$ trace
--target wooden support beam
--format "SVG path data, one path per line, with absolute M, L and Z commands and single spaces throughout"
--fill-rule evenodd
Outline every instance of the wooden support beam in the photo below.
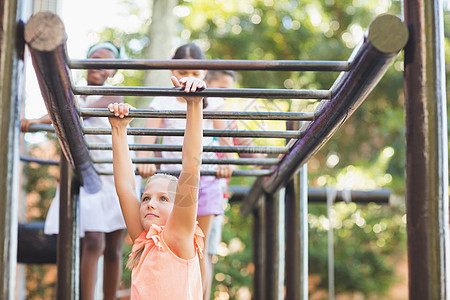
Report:
M 60 189 L 59 232 L 57 242 L 57 266 L 58 270 L 57 287 L 57 299 L 78 300 L 79 296 L 80 262 L 80 254 L 79 225 L 80 221 L 79 208 L 79 183 L 77 178 L 75 177 L 65 156 L 61 153 L 60 174 Z
M 304 164 L 299 173 L 286 185 L 286 258 L 286 299 L 295 300 L 308 300 L 308 222 L 307 218 L 308 210 L 308 193 L 307 168 Z
M 255 267 L 253 283 L 253 299 L 264 300 L 269 299 L 265 290 L 265 278 L 267 271 L 267 264 L 266 260 L 267 256 L 266 241 L 266 228 L 267 224 L 266 217 L 266 205 L 265 201 L 262 197 L 259 202 L 260 205 L 253 211 L 254 220 L 253 227 L 253 260 Z
M 31 222 L 29 223 L 23 223 L 18 225 L 18 236 L 17 259 L 17 263 L 34 264 L 56 264 L 57 235 L 48 235 L 44 234 L 44 222 Z
M 443 19 L 443 1 L 425 0 L 404 1 L 404 16 L 412 37 L 405 49 L 405 77 L 404 82 L 406 121 L 406 136 L 407 140 L 406 151 L 406 202 L 409 270 L 409 298 L 419 300 L 450 299 L 450 273 L 449 218 L 448 143 L 446 92 Z
M 99 176 L 95 170 L 88 151 L 81 127 L 81 121 L 78 115 L 76 101 L 72 89 L 70 78 L 70 71 L 68 67 L 65 46 L 66 36 L 64 26 L 60 18 L 56 15 L 49 12 L 39 12 L 31 17 L 25 26 L 25 38 L 31 54 L 33 64 L 47 110 L 55 129 L 62 151 L 74 169 L 81 183 L 87 192 L 94 193 L 101 189 L 102 183 Z
M 280 300 L 283 298 L 284 290 L 284 279 L 285 275 L 284 270 L 285 259 L 284 228 L 284 189 L 281 189 L 279 192 L 271 195 L 267 194 L 265 196 L 265 213 L 266 227 L 265 233 L 266 235 L 265 240 L 266 258 L 264 262 L 266 271 L 264 275 L 264 283 L 266 298 L 272 300 Z M 283 206 L 283 210 L 279 208 Z
M 20 5 L 17 0 L 1 0 L 0 5 L 0 142 L 0 196 L 0 279 L 0 299 L 15 299 L 17 246 L 18 199 L 19 189 L 19 133 L 21 86 L 21 75 L 23 71 L 23 63 L 21 55 L 23 54 L 23 46 L 20 40 L 22 33 L 19 20 Z

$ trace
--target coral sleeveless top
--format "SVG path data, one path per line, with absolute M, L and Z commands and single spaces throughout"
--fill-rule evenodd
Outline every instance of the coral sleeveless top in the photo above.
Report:
M 132 250 L 132 255 L 138 248 L 145 247 L 138 264 L 132 269 L 131 292 L 131 300 L 161 300 L 170 299 L 201 300 L 203 296 L 199 260 L 203 255 L 202 251 L 204 247 L 204 235 L 197 224 L 194 236 L 194 245 L 196 252 L 195 256 L 188 260 L 180 258 L 171 251 L 163 239 L 164 226 L 153 225 L 148 232 L 144 231 L 135 241 Z

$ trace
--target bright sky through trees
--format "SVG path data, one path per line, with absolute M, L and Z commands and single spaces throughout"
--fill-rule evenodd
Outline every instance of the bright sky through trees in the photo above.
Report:
M 135 26 L 141 26 L 135 23 L 132 18 L 128 18 L 121 0 L 97 0 L 93 1 L 85 0 L 79 0 L 75 1 L 67 0 L 63 0 L 60 16 L 62 18 L 68 38 L 67 43 L 68 53 L 71 58 L 84 58 L 87 50 L 89 46 L 98 40 L 97 33 L 106 27 L 110 27 L 119 26 L 133 30 Z M 39 87 L 36 80 L 35 73 L 30 60 L 28 60 L 26 67 L 25 106 L 25 118 L 39 118 L 47 113 L 44 103 L 42 99 Z M 37 143 L 42 139 L 39 136 L 35 136 Z

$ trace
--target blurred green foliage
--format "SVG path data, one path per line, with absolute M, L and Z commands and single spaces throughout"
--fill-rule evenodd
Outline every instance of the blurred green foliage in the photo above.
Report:
M 388 207 L 372 203 L 367 206 L 354 204 L 346 204 L 341 202 L 334 206 L 332 222 L 334 233 L 335 293 L 350 293 L 359 292 L 366 296 L 383 296 L 398 279 L 395 275 L 394 270 L 406 249 L 406 234 L 404 209 L 397 207 Z M 309 225 L 309 268 L 310 274 L 319 274 L 320 279 L 311 292 L 328 288 L 328 272 L 324 271 L 328 269 L 328 248 L 327 237 L 329 226 L 326 205 L 310 205 L 308 221 Z

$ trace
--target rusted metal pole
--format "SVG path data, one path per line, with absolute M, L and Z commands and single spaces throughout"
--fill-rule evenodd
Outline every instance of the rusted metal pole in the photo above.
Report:
M 191 60 L 187 59 L 165 60 L 150 60 L 152 59 L 131 60 L 103 59 L 105 60 L 72 59 L 69 63 L 71 68 L 76 69 L 132 69 L 137 70 L 166 69 L 196 69 L 219 70 L 254 70 L 277 71 L 329 71 L 334 72 L 347 71 L 351 68 L 351 64 L 346 61 L 300 61 L 278 60 L 224 60 Z
M 265 279 L 267 271 L 267 264 L 266 233 L 268 224 L 266 218 L 266 204 L 265 200 L 262 196 L 257 205 L 253 211 L 253 260 L 255 267 L 253 282 L 253 295 L 252 299 L 264 300 L 269 299 L 267 294 L 265 290 Z
M 443 1 L 423 0 L 404 1 L 404 13 L 411 37 L 405 49 L 405 72 L 404 87 L 405 95 L 407 152 L 406 179 L 407 226 L 409 271 L 409 298 L 419 300 L 450 299 L 449 266 L 449 214 L 448 173 L 448 142 L 446 106 L 443 13 Z
M 286 299 L 295 300 L 308 300 L 308 222 L 307 218 L 308 208 L 308 193 L 307 168 L 305 164 L 288 184 L 286 187 Z
M 214 137 L 239 137 L 262 138 L 299 138 L 303 136 L 304 132 L 302 131 L 291 130 L 281 131 L 271 131 L 249 130 L 230 130 L 208 129 L 203 129 L 203 136 Z M 144 128 L 127 128 L 127 135 L 144 136 L 184 136 L 185 129 Z M 101 128 L 83 127 L 83 133 L 86 135 L 111 135 L 112 130 L 108 128 Z M 39 131 L 54 132 L 53 126 L 49 124 L 31 124 L 28 129 L 28 132 L 37 132 Z
M 19 139 L 20 101 L 21 95 L 20 78 L 23 68 L 23 63 L 20 56 L 24 51 L 19 47 L 22 34 L 19 19 L 21 8 L 17 0 L 2 0 L 0 4 L 0 113 L 0 160 L 1 164 L 0 171 L 0 193 L 1 197 L 0 206 L 0 239 L 1 243 L 0 252 L 0 299 L 15 299 L 16 276 L 18 211 L 17 205 L 19 190 Z
M 79 300 L 79 282 L 80 268 L 79 259 L 80 251 L 79 228 L 79 184 L 77 178 L 75 177 L 65 156 L 61 153 L 60 172 L 60 191 L 59 232 L 57 242 L 57 266 L 58 270 L 57 285 L 57 299 Z
M 352 67 L 349 72 L 341 73 L 332 88 L 332 98 L 320 108 L 321 112 L 316 121 L 312 122 L 307 126 L 305 135 L 292 145 L 290 152 L 284 156 L 281 163 L 274 169 L 274 174 L 266 179 L 263 185 L 263 190 L 267 193 L 273 193 L 287 182 L 303 164 L 319 150 L 331 137 L 352 113 L 357 109 L 381 78 L 394 58 L 405 45 L 408 38 L 408 32 L 406 27 L 399 18 L 391 15 L 381 15 L 371 23 L 363 44 L 353 52 L 351 59 Z M 250 205 L 258 199 L 259 194 L 251 194 L 246 200 Z
M 234 89 L 212 89 L 208 88 L 195 92 L 187 93 L 181 88 L 138 87 L 117 87 L 95 86 L 75 86 L 73 89 L 74 93 L 78 95 L 105 95 L 128 96 L 164 96 L 187 97 L 214 97 L 237 98 L 261 98 L 266 99 L 270 98 L 283 99 L 327 99 L 331 98 L 331 91 L 327 90 L 302 90 L 280 89 L 252 89 L 248 88 Z
M 389 204 L 390 194 L 391 194 L 390 189 L 379 189 L 377 190 L 367 191 L 349 190 L 347 191 L 351 201 L 356 203 L 367 204 L 372 202 L 379 204 Z M 314 188 L 310 187 L 308 190 L 308 197 L 309 203 L 326 203 L 327 193 L 326 188 Z M 344 191 L 338 190 L 334 202 L 338 202 L 345 201 L 344 196 Z
M 389 189 L 377 189 L 379 190 L 362 191 L 354 190 L 348 191 L 352 203 L 363 204 L 375 203 L 380 204 L 389 204 L 390 194 L 391 194 Z M 317 203 L 326 203 L 326 194 L 327 192 L 325 188 L 316 188 L 308 187 L 306 193 L 307 191 L 307 197 L 308 203 L 314 204 Z M 232 194 L 231 202 L 244 201 L 247 196 L 252 193 L 250 187 L 238 186 L 230 186 Z M 344 201 L 343 191 L 339 190 L 336 196 L 335 202 Z M 251 208 L 242 207 L 241 211 L 244 215 L 248 215 L 251 211 Z M 246 210 L 250 208 L 250 211 Z
M 237 170 L 233 171 L 232 177 L 242 177 L 257 176 L 259 177 L 268 176 L 272 174 L 270 170 L 264 169 L 260 169 L 262 170 Z M 155 173 L 163 173 L 172 175 L 177 176 L 179 176 L 180 172 L 180 170 L 162 170 L 158 169 Z M 201 176 L 216 176 L 216 171 L 214 170 L 201 170 L 200 173 Z M 98 173 L 101 175 L 113 175 L 113 172 L 105 172 L 99 171 Z M 138 175 L 137 171 L 135 175 Z
M 285 261 L 284 240 L 284 206 L 281 202 L 284 204 L 284 189 L 281 189 L 280 191 L 274 194 L 265 194 L 265 219 L 266 223 L 265 234 L 265 245 L 266 257 L 264 263 L 266 264 L 264 278 L 264 289 L 268 299 L 280 300 L 284 291 L 284 265 Z
M 282 121 L 291 120 L 296 120 L 311 121 L 315 120 L 316 116 L 314 113 L 302 112 L 267 112 L 251 111 L 247 112 L 237 111 L 206 111 L 202 114 L 204 119 L 248 120 L 278 120 Z M 135 118 L 186 118 L 186 111 L 175 111 L 171 110 L 161 111 L 155 111 L 147 109 L 132 109 L 128 116 Z M 91 108 L 80 108 L 80 115 L 83 117 L 107 117 L 111 116 L 111 112 L 107 109 Z
M 277 243 L 277 237 L 278 231 L 276 230 L 276 226 L 274 226 L 274 222 L 276 222 L 276 208 L 275 204 L 276 194 L 265 194 L 263 198 L 265 202 L 265 211 L 264 209 L 266 225 L 264 233 L 265 235 L 265 242 L 264 246 L 266 254 L 264 263 L 266 272 L 262 275 L 264 276 L 263 283 L 264 292 L 267 298 L 271 300 L 274 299 L 274 295 L 275 291 L 274 286 L 277 276 L 277 259 L 276 259 L 278 247 L 276 247 Z
M 72 92 L 70 78 L 70 71 L 67 65 L 67 61 L 65 45 L 66 36 L 63 23 L 57 15 L 47 12 L 39 12 L 30 18 L 25 27 L 25 40 L 29 47 L 34 67 L 46 107 L 53 124 L 61 146 L 62 151 L 73 167 L 81 183 L 87 192 L 94 193 L 100 190 L 102 183 L 92 164 L 83 136 L 80 119 L 77 112 L 77 107 L 75 97 Z
M 234 165 L 243 165 L 262 166 L 266 166 L 275 165 L 280 161 L 276 158 L 264 158 L 260 159 L 254 158 L 235 158 L 237 159 L 214 158 L 210 159 L 204 158 L 201 163 L 207 165 L 205 164 Z M 173 158 L 151 157 L 148 158 L 132 158 L 132 163 L 145 164 L 169 164 L 182 165 L 182 158 Z M 112 158 L 106 158 L 104 159 L 93 159 L 93 163 L 108 163 L 112 164 L 113 162 Z
M 239 153 L 263 153 L 272 154 L 289 153 L 289 147 L 275 146 L 203 146 L 203 152 L 216 152 Z M 182 152 L 182 146 L 180 145 L 145 144 L 130 144 L 129 147 L 130 150 L 139 151 L 171 151 Z M 88 150 L 112 150 L 112 144 L 102 144 L 92 143 L 88 145 Z
M 303 132 L 299 131 L 271 131 L 249 130 L 230 130 L 208 129 L 203 129 L 203 137 L 239 137 L 262 138 L 268 139 L 269 138 L 299 138 L 303 136 Z M 144 136 L 184 136 L 185 130 L 183 129 L 173 129 L 155 128 L 151 129 L 147 128 L 131 128 L 126 130 L 128 135 Z M 103 128 L 82 128 L 85 135 L 111 135 L 112 131 L 111 129 Z
M 380 190 L 360 191 L 354 190 L 348 191 L 351 202 L 361 204 L 377 203 L 378 204 L 389 204 L 390 194 L 391 194 L 389 189 L 378 189 Z M 251 188 L 245 187 L 240 187 L 231 197 L 230 201 L 243 201 L 241 208 L 241 213 L 245 216 L 251 213 L 253 208 L 247 200 L 253 193 L 261 193 L 262 185 L 254 184 Z M 315 188 L 309 187 L 307 190 L 307 195 L 308 203 L 326 203 L 326 197 L 327 193 L 325 188 Z M 344 201 L 343 191 L 337 191 L 335 202 Z M 260 178 L 258 182 L 262 182 L 264 178 Z

